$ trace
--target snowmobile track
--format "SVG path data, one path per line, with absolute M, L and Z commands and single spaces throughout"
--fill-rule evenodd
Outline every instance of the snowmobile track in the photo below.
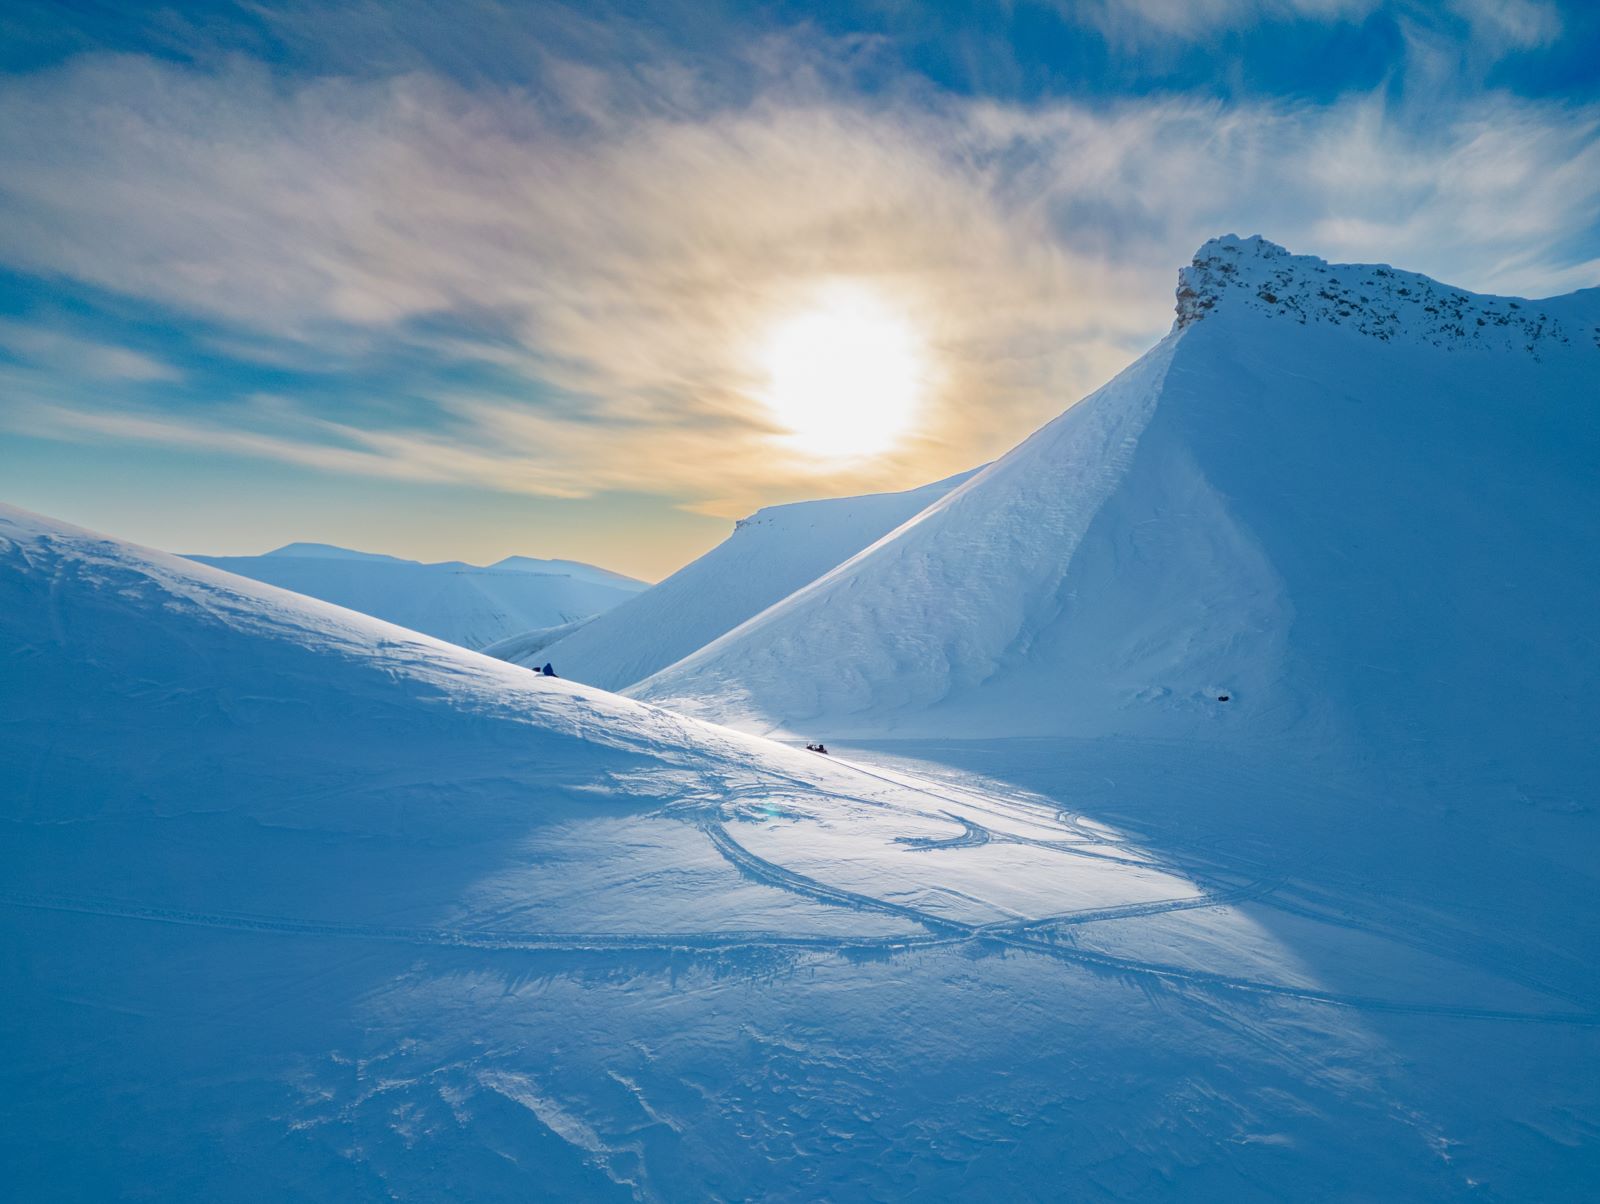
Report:
M 976 847 L 989 843 L 995 836 L 988 829 L 961 816 L 947 813 L 948 818 L 964 828 L 963 835 L 951 838 L 897 837 L 895 841 L 910 850 L 921 852 Z
M 1538 1012 L 1390 1000 L 1379 997 L 1332 992 L 1084 950 L 1029 936 L 1030 931 L 1073 922 L 1072 915 L 1082 916 L 1075 922 L 1084 923 L 1220 905 L 1214 897 L 1157 901 L 1031 921 L 973 925 L 930 915 L 917 909 L 833 887 L 771 863 L 742 847 L 714 820 L 703 827 L 716 846 L 732 863 L 761 881 L 824 902 L 836 902 L 855 909 L 875 910 L 914 920 L 936 930 L 963 934 L 969 939 L 994 942 L 1105 971 L 1146 976 L 1205 989 L 1257 994 L 1361 1011 L 1455 1019 L 1600 1027 L 1600 1012 Z M 1239 890 L 1265 892 L 1276 884 L 1258 881 Z
M 913 908 L 827 885 L 814 879 L 783 868 L 752 853 L 730 836 L 720 822 L 708 821 L 701 826 L 710 840 L 728 861 L 751 877 L 766 884 L 822 902 L 862 910 L 878 911 L 914 921 L 936 931 L 970 936 L 973 926 L 929 915 Z

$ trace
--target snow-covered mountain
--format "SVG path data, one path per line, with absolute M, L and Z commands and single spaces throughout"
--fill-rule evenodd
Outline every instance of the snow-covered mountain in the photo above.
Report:
M 1390 269 L 1332 267 L 1253 240 L 1209 243 L 1184 277 L 1175 332 L 1119 379 L 820 579 L 643 684 L 689 706 L 826 737 L 835 755 L 816 756 L 477 654 L 361 614 L 14 510 L 0 509 L 0 1039 L 0 1191 L 6 1198 L 349 1199 L 1588 1199 L 1598 1171 L 1591 1118 L 1600 1113 L 1595 700 L 1600 531 L 1595 293 L 1537 303 L 1471 297 Z M 873 730 L 936 737 L 848 749 L 843 740 Z
M 492 571 L 511 571 L 550 576 L 567 576 L 576 580 L 617 587 L 631 593 L 647 589 L 647 583 L 619 573 L 582 562 L 560 559 L 544 559 L 517 555 L 507 557 L 487 567 Z
M 1386 998 L 1414 964 L 1395 945 L 1436 961 L 1427 973 L 1435 999 L 1470 997 L 1466 976 L 1483 973 L 1555 992 L 1593 1015 L 1600 1002 L 1593 950 L 1600 939 L 1600 707 L 1593 685 L 1600 677 L 1600 289 L 1544 301 L 1475 296 L 1390 267 L 1332 265 L 1253 239 L 1209 242 L 1181 277 L 1174 331 L 1127 371 L 886 539 L 764 613 L 628 692 L 703 716 L 820 739 L 853 758 L 902 757 L 1031 788 L 1141 839 L 1162 856 L 1206 850 L 1256 860 L 1269 887 L 1243 909 L 1326 983 L 1381 966 L 1371 996 Z M 1320 1197 L 1586 1199 L 1600 1169 L 1588 1131 L 1600 1108 L 1600 1030 L 1456 1030 L 1441 1009 L 1439 1027 L 1365 1017 L 1395 1059 L 1431 1085 L 1410 1099 L 1458 1180 L 1451 1185 L 1311 1190 Z M 1209 960 L 1209 938 L 1170 918 L 1073 927 L 1076 948 Z M 1262 1184 L 1177 1191 L 1202 1198 L 1297 1197 L 1307 1190 Z
M 1174 331 L 1134 365 L 904 527 L 796 594 L 634 688 L 638 697 L 752 727 L 829 735 L 1152 735 L 1172 738 L 1297 735 L 1432 757 L 1501 754 L 1499 771 L 1539 783 L 1554 755 L 1568 771 L 1596 716 L 1588 696 L 1600 672 L 1593 617 L 1600 573 L 1600 289 L 1540 302 L 1473 295 L 1388 266 L 1332 265 L 1253 238 L 1211 241 L 1182 273 Z
M 653 587 L 553 643 L 535 632 L 485 651 L 521 663 L 553 661 L 562 675 L 613 690 L 628 686 L 691 653 L 804 586 L 902 524 L 973 475 L 968 472 L 909 491 L 795 503 L 765 508 L 740 521 L 726 541 Z
M 528 630 L 567 624 L 604 612 L 647 588 L 643 582 L 579 562 L 512 557 L 485 568 L 456 561 L 428 564 L 316 543 L 293 543 L 257 557 L 189 556 L 192 560 L 355 610 L 474 650 Z
M 387 554 L 366 552 L 323 543 L 296 541 L 263 554 L 268 557 L 305 559 L 303 558 L 320 559 L 349 560 L 391 563 L 416 563 Z M 190 559 L 204 560 L 203 556 L 189 556 Z
M 502 663 L 365 616 L 6 508 L 0 521 L 0 945 L 9 972 L 0 1023 L 0 1170 L 9 1198 L 614 1199 L 1054 1196 L 1079 1183 L 1116 1198 L 1281 1197 L 1308 1183 L 1337 1198 L 1438 1197 L 1467 1191 L 1424 1105 L 1443 1096 L 1400 1080 L 1367 1018 L 1412 1017 L 1420 1030 L 1493 1023 L 1570 1040 L 1594 1019 L 1566 999 L 1480 975 L 1339 925 L 1320 929 L 1354 948 L 1339 957 L 1293 928 L 1312 969 L 1243 906 L 1283 887 L 1225 850 L 1174 860 L 1044 799 L 815 757 Z

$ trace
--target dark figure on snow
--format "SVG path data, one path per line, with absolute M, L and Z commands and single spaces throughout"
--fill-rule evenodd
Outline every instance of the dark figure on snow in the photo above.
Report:
M 558 675 L 555 672 L 551 663 L 547 662 L 540 671 L 543 676 L 550 677 L 555 677 Z

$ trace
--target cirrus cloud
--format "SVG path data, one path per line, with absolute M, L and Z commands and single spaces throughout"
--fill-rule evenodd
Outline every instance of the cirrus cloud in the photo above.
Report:
M 8 384 L 31 431 L 214 448 L 369 475 L 482 482 L 506 491 L 571 496 L 612 488 L 648 488 L 689 507 L 735 515 L 763 502 L 820 490 L 913 485 L 990 457 L 1102 381 L 1165 329 L 1174 272 L 1200 241 L 1222 231 L 1262 232 L 1297 249 L 1339 258 L 1395 260 L 1473 288 L 1538 292 L 1592 283 L 1594 265 L 1574 238 L 1600 221 L 1600 115 L 1590 108 L 1486 94 L 1425 117 L 1374 94 L 1317 107 L 1265 101 L 1231 106 L 1183 97 L 1019 104 L 910 91 L 861 92 L 802 47 L 781 54 L 768 45 L 751 65 L 758 85 L 729 96 L 686 69 L 620 73 L 556 62 L 539 88 L 464 86 L 421 72 L 385 79 L 284 79 L 241 59 L 204 71 L 137 57 L 96 57 L 0 84 L 0 259 L 17 270 L 74 280 L 203 319 L 214 328 L 323 356 L 335 345 L 358 392 L 363 358 L 407 351 L 492 374 L 492 383 L 420 381 L 379 430 L 331 403 L 219 404 L 177 414 L 109 390 L 32 392 L 26 373 Z M 830 474 L 775 454 L 753 355 L 770 325 L 824 278 L 862 280 L 910 315 L 934 351 L 939 381 L 914 438 L 879 463 Z

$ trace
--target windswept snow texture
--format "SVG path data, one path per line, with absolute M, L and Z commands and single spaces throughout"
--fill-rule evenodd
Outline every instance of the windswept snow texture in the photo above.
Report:
M 976 775 L 805 754 L 490 659 L 363 616 L 13 510 L 0 510 L 0 961 L 7 973 L 0 1027 L 0 1190 L 8 1199 L 1286 1199 L 1579 1197 L 1593 1170 L 1595 1009 L 1545 943 L 1487 966 L 1454 961 L 1433 917 L 1368 908 L 1369 883 L 1342 897 L 1294 881 L 1316 858 L 1280 863 L 1259 839 L 1212 842 L 1180 814 L 1187 786 L 1201 802 L 1228 794 L 1226 778 L 1167 776 L 1188 761 L 1126 759 L 1107 741 L 1066 760 L 1088 798 L 1165 798 L 1167 815 L 1144 842 L 1065 804 Z M 1008 774 L 1038 770 L 1028 741 L 1001 742 Z M 1472 1080 L 1511 1063 L 1528 1069 L 1474 1094 Z M 1259 797 L 1257 771 L 1235 758 L 1227 766 Z M 1517 833 L 1485 828 L 1481 843 L 1516 848 Z
M 903 523 L 973 475 L 969 472 L 907 492 L 804 502 L 766 508 L 743 520 L 722 544 L 655 586 L 554 644 L 537 643 L 531 652 L 503 651 L 494 653 L 519 663 L 552 661 L 562 675 L 613 690 L 622 689 L 693 652 L 812 581 Z
M 258 557 L 193 556 L 189 559 L 367 614 L 473 650 L 531 630 L 575 623 L 612 608 L 648 587 L 643 582 L 578 562 L 512 557 L 485 568 L 458 562 L 427 564 L 315 543 L 294 543 Z
M 1593 683 L 1600 678 L 1593 613 L 1600 594 L 1600 289 L 1543 303 L 1474 296 L 1392 268 L 1330 265 L 1258 239 L 1212 241 L 1183 273 L 1175 331 L 1133 366 L 897 532 L 778 605 L 632 689 L 637 696 L 752 728 L 829 736 L 1085 736 L 1104 733 L 1216 738 L 1337 731 L 1394 751 L 1429 746 L 1439 760 L 1497 745 L 1521 765 L 1591 741 Z

